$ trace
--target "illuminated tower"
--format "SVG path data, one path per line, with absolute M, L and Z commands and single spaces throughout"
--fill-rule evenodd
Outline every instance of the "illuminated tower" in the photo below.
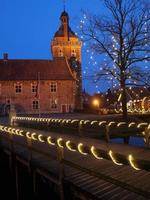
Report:
M 55 34 L 52 42 L 51 45 L 52 54 L 53 58 L 56 57 L 66 57 L 71 69 L 73 73 L 76 77 L 76 81 L 75 98 L 75 108 L 79 110 L 82 109 L 82 86 L 81 67 L 81 48 L 82 44 L 80 40 L 79 40 L 77 36 L 71 29 L 69 25 L 69 17 L 68 13 L 64 10 L 61 14 L 60 18 L 61 22 L 61 24 L 58 30 Z

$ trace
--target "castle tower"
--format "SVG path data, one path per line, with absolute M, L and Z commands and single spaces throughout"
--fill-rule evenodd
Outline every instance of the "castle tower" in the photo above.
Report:
M 76 76 L 76 80 L 75 99 L 75 107 L 77 110 L 81 110 L 82 108 L 82 86 L 81 67 L 81 48 L 82 44 L 81 42 L 76 35 L 71 29 L 69 25 L 69 17 L 68 13 L 64 10 L 61 14 L 60 18 L 61 24 L 58 30 L 55 34 L 53 39 L 51 45 L 52 54 L 53 58 L 58 57 L 66 57 L 72 71 Z

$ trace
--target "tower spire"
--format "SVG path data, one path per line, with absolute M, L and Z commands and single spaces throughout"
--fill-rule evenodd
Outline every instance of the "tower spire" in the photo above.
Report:
M 66 0 L 63 0 L 64 10 L 65 12 L 66 4 Z

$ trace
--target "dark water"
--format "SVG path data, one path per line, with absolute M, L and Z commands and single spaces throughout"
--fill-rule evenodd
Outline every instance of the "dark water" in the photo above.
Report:
M 145 144 L 144 139 L 142 138 L 134 137 L 130 137 L 129 143 L 130 145 L 142 147 L 146 147 Z M 116 143 L 123 144 L 124 142 L 122 138 L 118 138 L 116 139 L 112 139 L 111 142 Z

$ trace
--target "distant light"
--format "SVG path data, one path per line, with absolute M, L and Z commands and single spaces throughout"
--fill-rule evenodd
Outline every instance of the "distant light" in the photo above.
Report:
M 99 106 L 99 100 L 98 99 L 94 99 L 93 102 L 94 107 L 95 106 Z

